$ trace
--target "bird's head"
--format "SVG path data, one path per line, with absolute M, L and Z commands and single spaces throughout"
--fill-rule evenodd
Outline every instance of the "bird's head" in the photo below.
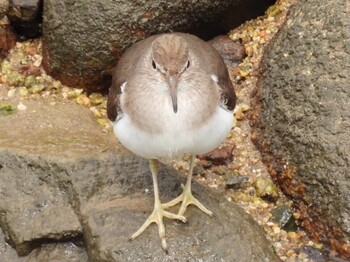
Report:
M 171 98 L 172 102 L 173 108 L 174 113 L 177 113 L 178 109 L 177 97 L 178 83 L 182 75 L 191 65 L 188 45 L 184 39 L 179 36 L 172 34 L 166 34 L 161 36 L 154 40 L 152 44 L 151 57 L 151 65 L 154 71 L 155 70 L 160 74 L 161 74 L 167 84 Z

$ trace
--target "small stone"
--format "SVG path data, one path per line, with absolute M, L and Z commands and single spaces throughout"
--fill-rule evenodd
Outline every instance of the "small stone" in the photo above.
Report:
M 210 170 L 216 174 L 221 176 L 228 175 L 226 174 L 230 171 L 228 171 L 226 166 L 215 166 Z
M 303 246 L 299 251 L 299 255 L 303 254 L 303 257 L 305 257 L 305 256 L 312 261 L 324 262 L 327 261 L 322 252 L 318 249 L 312 246 Z
M 35 60 L 33 64 L 35 67 L 40 67 L 40 66 L 42 62 L 42 58 L 43 60 L 42 56 L 38 55 L 33 56 L 35 57 Z
M 20 95 L 23 96 L 27 96 L 28 94 L 28 89 L 24 86 L 22 87 L 20 87 Z
M 102 104 L 103 101 L 107 99 L 102 95 L 98 93 L 92 93 L 89 97 L 92 105 L 96 105 L 94 106 Z
M 15 71 L 12 71 L 7 74 L 7 81 L 10 85 L 17 86 L 23 85 L 25 80 L 25 77 L 19 73 Z
M 61 86 L 61 82 L 57 80 L 56 80 L 52 82 L 52 87 L 55 89 L 59 89 Z
M 202 165 L 198 165 L 198 164 L 194 166 L 193 171 L 193 175 L 197 175 L 204 174 L 206 172 L 203 166 Z
M 65 94 L 67 94 L 66 98 L 70 99 L 74 99 L 79 97 L 78 96 L 83 92 L 83 89 L 72 89 L 74 90 L 70 90 Z
M 97 122 L 102 126 L 106 126 L 108 124 L 108 120 L 104 118 L 100 118 L 96 120 L 98 121 Z
M 4 61 L 1 65 L 1 73 L 4 75 L 8 74 L 11 70 L 12 68 L 11 64 L 7 61 Z
M 16 89 L 12 89 L 8 91 L 7 96 L 8 98 L 12 98 L 15 94 L 16 93 Z
M 17 105 L 17 109 L 21 111 L 23 111 L 27 110 L 27 107 L 21 102 Z
M 32 94 L 37 94 L 44 90 L 45 88 L 45 86 L 41 84 L 37 84 L 33 85 L 30 89 L 29 87 L 28 91 L 31 95 Z
M 234 148 L 234 146 L 232 145 L 226 145 L 228 146 L 223 146 L 212 151 L 206 154 L 199 156 L 199 159 L 202 159 L 210 161 L 215 165 L 223 165 L 227 164 L 232 161 L 232 152 Z
M 288 250 L 285 254 L 286 256 L 290 258 L 291 256 L 295 255 L 295 252 L 292 250 Z
M 276 201 L 279 196 L 277 187 L 276 186 L 270 179 L 261 178 L 261 177 L 255 180 L 254 184 L 253 184 L 256 190 L 257 196 L 258 196 L 269 201 Z
M 231 172 L 233 173 L 229 173 L 226 178 L 226 188 L 236 189 L 243 188 L 246 181 L 247 182 L 249 179 L 249 177 L 240 175 L 238 172 Z
M 279 9 L 279 5 L 277 4 L 270 6 L 266 12 L 266 13 L 268 16 L 269 17 L 274 17 L 281 13 L 281 10 Z
M 242 103 L 243 104 L 238 105 L 234 111 L 235 117 L 238 120 L 243 120 L 245 115 L 245 111 L 246 113 L 250 108 L 250 106 L 246 104 Z
M 85 94 L 81 94 L 76 98 L 76 102 L 80 105 L 89 106 L 90 104 L 90 100 Z
M 287 206 L 279 206 L 272 210 L 272 217 L 271 215 L 270 221 L 277 224 L 284 230 L 288 232 L 292 231 L 295 232 L 298 228 L 298 227 L 293 216 L 293 210 Z
M 287 233 L 287 237 L 292 240 L 299 239 L 299 235 L 295 232 L 291 231 Z
M 265 201 L 261 198 L 259 197 L 253 197 L 252 200 L 253 204 L 257 204 L 255 205 L 259 204 L 261 204 Z
M 32 86 L 36 83 L 36 77 L 32 75 L 30 75 L 26 77 L 24 85 L 26 86 L 24 87 L 30 88 Z

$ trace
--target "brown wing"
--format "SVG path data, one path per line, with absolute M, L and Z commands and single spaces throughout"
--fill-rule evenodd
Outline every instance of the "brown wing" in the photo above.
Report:
M 117 115 L 122 113 L 122 111 L 120 105 L 121 85 L 123 84 L 119 81 L 118 81 L 117 77 L 114 75 L 112 82 L 112 84 L 110 88 L 108 97 L 107 102 L 107 115 L 110 120 L 114 122 L 117 118 L 119 116 Z
M 235 107 L 237 98 L 231 80 L 230 80 L 228 72 L 225 65 L 225 70 L 220 70 L 220 75 L 218 75 L 218 84 L 221 92 L 221 100 L 228 110 L 233 110 Z
M 147 48 L 151 48 L 151 42 L 158 36 L 156 35 L 140 41 L 136 43 L 132 46 L 126 50 L 119 61 L 114 73 L 111 86 L 109 92 L 107 103 L 107 115 L 110 120 L 113 121 L 117 120 L 118 115 L 122 113 L 122 110 L 120 105 L 121 87 L 123 83 L 128 81 L 133 74 L 135 74 L 135 69 L 137 65 L 140 58 L 140 53 L 147 52 Z

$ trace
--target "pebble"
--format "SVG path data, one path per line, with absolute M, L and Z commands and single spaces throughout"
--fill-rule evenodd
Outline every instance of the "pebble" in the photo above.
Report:
M 17 104 L 17 109 L 21 111 L 23 111 L 27 110 L 27 106 L 26 106 L 21 102 L 19 102 L 18 106 Z

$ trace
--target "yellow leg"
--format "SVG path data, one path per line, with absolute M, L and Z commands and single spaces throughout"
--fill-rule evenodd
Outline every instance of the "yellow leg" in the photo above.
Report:
M 154 190 L 154 197 L 155 201 L 154 205 L 154 209 L 152 213 L 138 231 L 134 233 L 131 237 L 131 239 L 135 239 L 137 237 L 152 223 L 156 223 L 158 226 L 158 230 L 161 241 L 162 248 L 167 252 L 167 246 L 165 236 L 165 229 L 163 221 L 163 217 L 167 217 L 167 218 L 180 220 L 185 223 L 187 221 L 184 216 L 171 213 L 164 210 L 163 206 L 160 201 L 159 197 L 159 193 L 157 180 L 158 170 L 159 164 L 157 160 L 153 159 L 149 161 L 149 165 L 152 175 Z
M 193 169 L 195 161 L 195 156 L 191 156 L 190 168 L 189 169 L 186 185 L 185 186 L 181 185 L 183 189 L 183 191 L 181 195 L 173 200 L 170 201 L 164 204 L 162 204 L 163 208 L 168 208 L 176 205 L 181 202 L 182 202 L 181 206 L 179 210 L 178 215 L 182 216 L 184 213 L 188 205 L 192 205 L 191 204 L 196 206 L 205 213 L 209 215 L 210 217 L 213 213 L 209 210 L 202 204 L 192 195 L 191 188 L 191 184 Z

